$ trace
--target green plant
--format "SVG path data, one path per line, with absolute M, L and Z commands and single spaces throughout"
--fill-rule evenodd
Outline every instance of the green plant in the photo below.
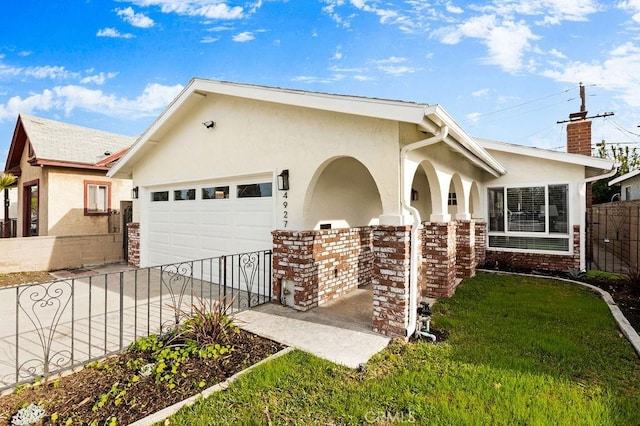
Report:
M 587 277 L 586 276 L 586 271 L 578 268 L 574 268 L 567 271 L 567 274 L 570 279 L 577 280 L 581 280 Z
M 625 276 L 631 290 L 634 294 L 640 294 L 640 266 L 637 264 L 627 263 L 628 270 Z

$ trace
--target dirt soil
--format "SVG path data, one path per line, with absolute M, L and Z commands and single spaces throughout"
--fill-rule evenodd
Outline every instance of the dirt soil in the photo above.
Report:
M 626 318 L 634 329 L 640 333 L 640 286 L 632 283 L 626 280 L 589 279 L 588 279 L 583 280 L 608 292 L 612 297 Z
M 284 348 L 282 345 L 241 330 L 231 341 L 233 351 L 218 360 L 192 357 L 182 364 L 175 374 L 175 387 L 170 390 L 168 382 L 156 383 L 154 376 L 143 377 L 139 373 L 139 367 L 132 368 L 132 364 L 143 365 L 147 360 L 140 360 L 141 353 L 128 352 L 92 365 L 76 373 L 38 385 L 22 388 L 12 394 L 0 397 L 0 425 L 9 425 L 13 416 L 21 409 L 32 403 L 40 405 L 45 409 L 46 414 L 39 424 L 61 424 L 88 425 L 95 421 L 97 425 L 115 424 L 122 425 L 131 423 L 200 392 Z
M 47 272 L 42 271 L 40 272 L 29 272 L 7 273 L 0 273 L 0 288 L 3 287 L 21 284 L 46 282 L 56 280 L 53 276 Z

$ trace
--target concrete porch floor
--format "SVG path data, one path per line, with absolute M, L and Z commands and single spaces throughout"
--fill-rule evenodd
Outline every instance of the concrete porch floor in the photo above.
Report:
M 324 359 L 356 369 L 360 364 L 365 363 L 376 353 L 386 347 L 390 340 L 388 337 L 372 332 L 373 295 L 370 285 L 352 291 L 336 300 L 305 312 L 301 312 L 285 306 L 274 304 L 266 304 L 240 313 L 236 316 L 240 327 L 254 333 L 313 354 Z

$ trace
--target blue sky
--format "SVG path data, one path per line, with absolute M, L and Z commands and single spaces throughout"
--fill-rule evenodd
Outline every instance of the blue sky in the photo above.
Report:
M 0 155 L 4 163 L 19 112 L 129 135 L 140 134 L 193 77 L 334 93 L 441 104 L 472 136 L 546 148 L 559 148 L 565 145 L 565 126 L 556 123 L 579 109 L 579 81 L 586 85 L 588 115 L 615 112 L 615 117 L 593 119 L 593 139 L 617 143 L 634 143 L 640 140 L 640 0 L 496 0 L 474 1 L 440 0 L 288 0 L 226 1 L 210 0 L 27 0 L 0 2 Z

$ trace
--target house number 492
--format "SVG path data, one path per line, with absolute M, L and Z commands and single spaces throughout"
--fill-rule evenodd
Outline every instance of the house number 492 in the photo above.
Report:
M 286 199 L 288 198 L 288 194 L 289 193 L 285 192 L 283 194 L 283 198 L 286 200 L 282 202 L 283 211 L 282 209 L 283 227 L 286 228 L 288 224 L 288 209 L 287 211 L 288 206 L 288 202 Z

